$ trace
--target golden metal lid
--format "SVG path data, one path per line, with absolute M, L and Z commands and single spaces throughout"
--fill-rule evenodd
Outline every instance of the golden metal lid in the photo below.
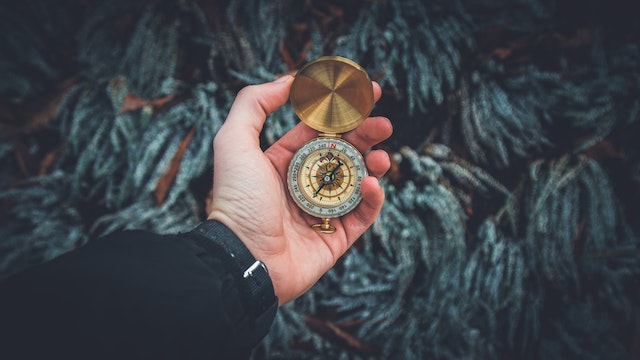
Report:
M 354 129 L 362 123 L 370 114 L 374 104 L 372 83 L 366 71 L 359 65 L 353 61 L 339 56 L 324 56 L 306 64 L 296 75 L 290 91 L 290 100 L 294 110 L 300 119 L 310 127 L 321 132 L 334 133 L 343 133 Z

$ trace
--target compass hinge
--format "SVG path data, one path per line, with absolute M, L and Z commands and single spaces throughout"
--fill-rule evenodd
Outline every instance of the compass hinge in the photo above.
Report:
M 340 134 L 332 133 L 321 133 L 320 132 L 319 137 L 327 138 L 331 138 L 340 139 L 341 137 L 341 135 Z

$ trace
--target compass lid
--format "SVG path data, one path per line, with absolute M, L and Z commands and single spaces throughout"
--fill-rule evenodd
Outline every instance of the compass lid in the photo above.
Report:
M 370 115 L 374 103 L 372 83 L 366 71 L 359 65 L 353 61 L 339 56 L 324 56 L 308 63 L 297 72 L 290 93 L 290 100 L 294 110 L 298 116 L 305 124 L 318 131 L 330 133 L 343 133 L 356 128 Z

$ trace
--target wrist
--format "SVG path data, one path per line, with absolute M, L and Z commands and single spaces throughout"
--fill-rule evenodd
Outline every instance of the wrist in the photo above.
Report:
M 209 252 L 220 258 L 233 277 L 245 301 L 248 313 L 255 321 L 255 326 L 262 327 L 262 323 L 271 323 L 277 309 L 278 300 L 275 295 L 273 285 L 266 266 L 263 262 L 255 258 L 240 239 L 224 224 L 216 220 L 206 220 L 190 232 L 191 236 Z
M 265 263 L 268 269 L 276 295 L 281 305 L 293 299 L 303 293 L 298 289 L 308 289 L 308 280 L 307 273 L 294 267 L 295 259 L 291 258 L 289 244 L 285 239 L 284 226 L 281 221 L 264 221 L 264 216 L 260 217 L 248 218 L 225 208 L 213 204 L 207 219 L 221 222 L 238 236 L 253 255 Z
M 265 243 L 261 239 L 264 234 L 255 232 L 253 229 L 260 226 L 253 223 L 252 219 L 243 218 L 240 214 L 234 214 L 233 212 L 222 209 L 212 209 L 208 216 L 207 221 L 215 221 L 220 223 L 230 230 L 256 259 L 258 259 L 264 263 L 265 263 L 269 269 L 269 258 L 270 254 L 268 251 L 264 251 L 259 246 Z

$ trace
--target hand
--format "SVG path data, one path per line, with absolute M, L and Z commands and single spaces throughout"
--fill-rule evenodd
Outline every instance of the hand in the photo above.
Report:
M 245 87 L 238 94 L 226 120 L 214 140 L 214 173 L 213 196 L 209 218 L 220 221 L 232 230 L 243 242 L 256 259 L 263 261 L 268 268 L 279 302 L 283 304 L 297 297 L 310 288 L 332 266 L 375 220 L 384 202 L 384 193 L 377 180 L 391 167 L 388 154 L 381 150 L 370 151 L 365 159 L 370 176 L 363 179 L 361 186 L 363 200 L 351 213 L 330 222 L 338 229 L 334 234 L 320 234 L 311 229 L 310 225 L 320 221 L 298 208 L 288 194 L 286 178 L 289 163 L 296 151 L 310 139 L 317 137 L 318 133 L 301 122 L 264 152 L 260 149 L 259 136 L 267 116 L 287 102 L 293 77 L 287 75 L 273 82 Z M 365 120 L 361 126 L 342 137 L 364 153 L 372 146 L 388 138 L 392 132 L 391 122 L 383 117 L 372 117 Z M 382 94 L 378 84 L 373 82 L 374 100 L 378 100 Z

